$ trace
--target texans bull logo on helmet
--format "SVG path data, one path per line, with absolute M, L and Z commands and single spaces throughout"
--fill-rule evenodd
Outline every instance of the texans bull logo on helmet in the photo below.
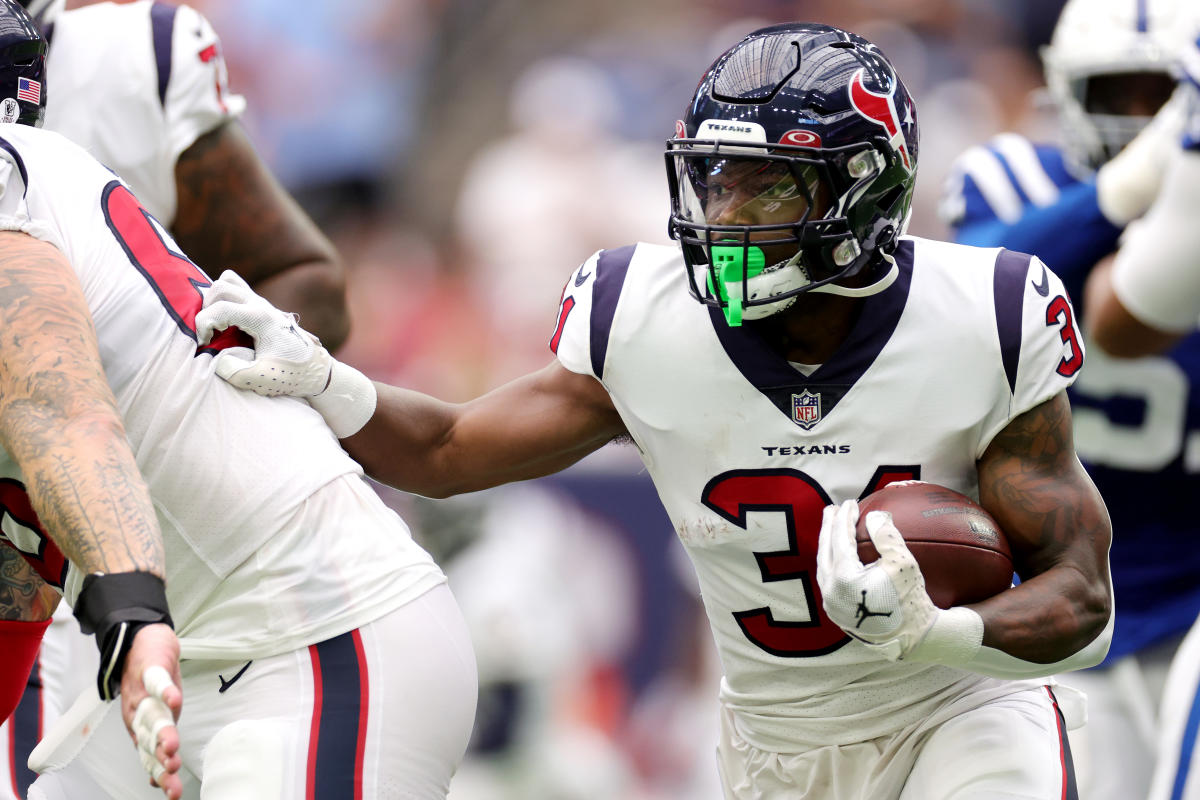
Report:
M 891 82 L 888 93 L 883 94 L 874 92 L 867 88 L 864 82 L 865 69 L 859 69 L 849 83 L 849 95 L 852 106 L 863 117 L 884 128 L 888 135 L 890 144 L 900 157 L 905 169 L 912 173 L 915 168 L 909 153 L 903 128 L 905 122 L 901 120 L 895 105 L 896 82 Z M 911 121 L 911 112 L 906 103 L 906 115 Z

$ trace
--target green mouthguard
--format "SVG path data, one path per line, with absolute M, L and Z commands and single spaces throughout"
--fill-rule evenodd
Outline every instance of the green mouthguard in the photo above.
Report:
M 765 256 L 761 248 L 754 246 L 746 247 L 740 245 L 711 245 L 711 254 L 714 267 L 721 285 L 717 287 L 713 286 L 713 271 L 709 272 L 708 287 L 711 294 L 719 297 L 723 304 L 722 310 L 729 326 L 736 327 L 742 324 L 744 305 L 743 289 L 744 281 L 761 273 L 765 265 Z

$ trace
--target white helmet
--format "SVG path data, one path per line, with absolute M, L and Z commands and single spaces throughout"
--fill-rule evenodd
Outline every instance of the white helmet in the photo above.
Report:
M 1093 78 L 1134 73 L 1160 73 L 1172 81 L 1164 84 L 1167 95 L 1173 83 L 1172 68 L 1186 47 L 1191 46 L 1200 27 L 1200 3 L 1195 0 L 1068 0 L 1059 18 L 1050 43 L 1041 50 L 1048 88 L 1059 110 L 1067 156 L 1077 165 L 1094 169 L 1115 155 L 1147 124 L 1151 116 L 1116 113 L 1089 105 L 1089 86 Z

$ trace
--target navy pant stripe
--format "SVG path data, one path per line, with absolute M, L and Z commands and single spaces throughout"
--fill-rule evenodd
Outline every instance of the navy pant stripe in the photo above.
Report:
M 1177 769 L 1171 795 L 1171 800 L 1180 800 L 1183 796 L 1184 789 L 1188 778 L 1192 757 L 1197 744 L 1197 738 L 1200 731 L 1200 690 L 1193 697 L 1182 739 Z
M 314 674 L 319 684 L 315 688 L 320 718 L 314 721 L 315 749 L 310 743 L 310 754 L 308 800 L 352 800 L 361 796 L 360 738 L 365 731 L 366 709 L 365 705 L 367 677 L 357 641 L 358 631 L 353 631 L 310 647 L 310 652 L 314 661 Z
M 24 798 L 37 775 L 27 768 L 27 758 L 41 737 L 42 707 L 42 686 L 40 676 L 40 653 L 39 660 L 35 661 L 28 681 L 27 688 L 9 722 L 9 752 L 15 791 L 18 797 Z

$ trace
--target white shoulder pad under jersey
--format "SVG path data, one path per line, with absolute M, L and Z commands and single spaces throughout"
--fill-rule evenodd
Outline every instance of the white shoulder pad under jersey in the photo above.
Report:
M 405 526 L 362 481 L 360 467 L 347 456 L 320 416 L 305 403 L 288 398 L 267 398 L 238 390 L 213 375 L 213 347 L 197 347 L 194 320 L 210 278 L 182 255 L 168 233 L 140 205 L 124 183 L 77 146 L 56 133 L 18 125 L 0 124 L 0 230 L 21 230 L 58 247 L 75 270 L 94 323 L 102 362 L 140 469 L 150 489 L 164 538 L 169 602 L 179 632 L 198 644 L 191 653 L 250 658 L 327 638 L 375 618 L 381 605 L 394 607 L 445 579 L 430 558 L 411 539 Z M 37 532 L 21 526 L 29 518 L 9 512 L 0 531 L 26 553 L 41 553 Z M 0 511 L 15 508 L 9 496 L 23 484 L 17 465 L 0 450 Z M 73 601 L 81 579 L 67 564 L 41 574 Z
M 206 19 L 190 7 L 141 0 L 127 4 L 101 3 L 63 12 L 53 26 L 47 69 L 47 107 L 44 127 L 67 136 L 124 178 L 148 210 L 169 227 L 176 212 L 175 164 L 180 154 L 200 136 L 244 111 L 245 99 L 229 92 L 227 72 L 218 37 Z
M 807 378 L 775 353 L 750 325 L 734 328 L 691 295 L 679 249 L 642 244 L 595 255 L 567 281 L 552 345 L 565 368 L 601 379 L 638 446 L 676 530 L 695 566 L 725 673 L 721 696 L 738 717 L 739 731 L 758 746 L 773 749 L 871 739 L 921 718 L 949 695 L 982 699 L 1012 691 L 1015 684 L 940 666 L 882 662 L 824 617 L 816 592 L 816 544 L 824 505 L 864 496 L 887 482 L 910 478 L 929 480 L 978 497 L 977 459 L 1011 419 L 1065 390 L 1083 364 L 1083 353 L 1069 302 L 1058 278 L 1034 258 L 1007 251 L 904 238 L 895 255 L 900 274 L 890 288 L 865 300 L 860 320 L 836 354 Z

